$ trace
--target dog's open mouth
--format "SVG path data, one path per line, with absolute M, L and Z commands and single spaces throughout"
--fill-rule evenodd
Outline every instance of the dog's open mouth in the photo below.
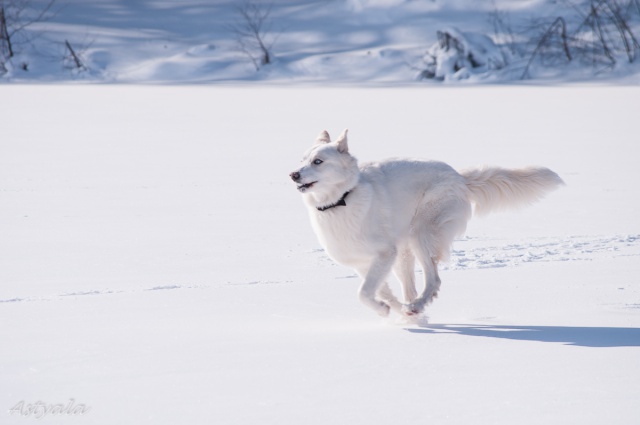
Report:
M 304 184 L 298 185 L 297 188 L 300 192 L 303 192 L 312 187 L 317 181 L 313 182 L 312 182 Z

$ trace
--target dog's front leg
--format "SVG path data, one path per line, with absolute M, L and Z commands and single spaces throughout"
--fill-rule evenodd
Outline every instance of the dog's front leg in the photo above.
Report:
M 373 309 L 380 315 L 384 317 L 389 315 L 390 308 L 389 304 L 376 298 L 377 293 L 391 269 L 396 257 L 396 252 L 394 248 L 377 255 L 372 262 L 368 270 L 359 272 L 364 276 L 364 280 L 359 289 L 358 295 L 361 302 Z
M 403 304 L 398 300 L 391 290 L 387 281 L 385 280 L 380 286 L 377 295 L 377 299 L 378 299 L 388 304 L 391 309 L 392 310 L 398 313 L 402 313 Z

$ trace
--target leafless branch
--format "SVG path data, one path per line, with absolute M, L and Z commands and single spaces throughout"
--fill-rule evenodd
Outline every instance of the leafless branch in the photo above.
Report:
M 65 46 L 69 53 L 71 59 L 76 69 L 81 70 L 85 70 L 86 68 L 83 62 L 78 55 L 71 45 L 68 40 L 65 40 Z
M 546 28 L 539 38 L 535 38 L 536 43 L 522 77 L 526 79 L 533 61 L 538 57 L 543 61 L 547 58 L 557 58 L 560 45 L 567 59 L 576 58 L 581 61 L 597 65 L 614 66 L 620 58 L 620 54 L 625 54 L 629 62 L 633 62 L 637 57 L 640 50 L 640 44 L 629 22 L 640 0 L 589 0 L 587 7 L 580 7 L 569 0 L 563 2 L 569 5 L 576 11 L 576 17 L 571 16 L 558 18 Z M 569 31 L 567 22 L 574 22 L 573 30 Z M 556 34 L 560 37 L 561 43 L 552 41 Z
M 568 61 L 572 61 L 572 57 L 568 47 L 566 23 L 563 17 L 557 17 L 542 36 L 533 51 L 521 77 L 522 80 L 529 76 L 529 69 L 534 60 L 541 50 L 545 48 L 548 44 L 553 35 L 559 33 L 562 43 L 561 43 L 565 54 Z
M 606 5 L 610 13 L 610 19 L 613 23 L 618 31 L 621 39 L 622 40 L 630 63 L 633 62 L 636 56 L 635 54 L 636 50 L 640 49 L 640 45 L 628 24 L 627 20 L 623 15 L 619 4 L 614 1 L 612 2 L 607 1 Z
M 31 0 L 0 0 L 0 61 L 3 57 L 6 60 L 11 59 L 16 53 L 16 45 L 29 41 L 22 34 L 28 27 L 35 23 L 44 21 L 49 16 L 55 0 L 50 0 L 45 4 L 44 8 L 40 9 L 36 16 L 29 18 L 25 16 L 25 11 L 31 7 Z
M 495 42 L 502 48 L 506 48 L 511 55 L 515 55 L 519 54 L 516 47 L 516 40 L 512 28 L 508 14 L 500 10 L 494 2 L 493 9 L 489 14 L 489 20 L 493 27 Z
M 272 5 L 262 6 L 256 3 L 247 1 L 236 7 L 239 21 L 231 25 L 230 29 L 234 34 L 238 48 L 243 53 L 251 60 L 257 71 L 263 66 L 272 63 L 273 59 L 272 49 L 277 39 L 277 35 L 272 30 L 272 22 L 271 17 Z

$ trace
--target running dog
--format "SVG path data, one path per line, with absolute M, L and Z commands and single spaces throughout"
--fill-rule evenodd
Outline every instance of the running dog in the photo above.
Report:
M 438 264 L 448 259 L 451 246 L 455 238 L 463 234 L 472 215 L 472 204 L 475 214 L 485 214 L 496 210 L 526 205 L 535 201 L 564 183 L 557 174 L 546 168 L 507 169 L 488 167 L 458 173 L 446 163 L 411 159 L 394 159 L 361 164 L 349 153 L 346 129 L 333 143 L 326 131 L 321 133 L 311 148 L 305 153 L 300 167 L 290 174 L 308 209 L 313 228 L 326 253 L 338 263 L 354 268 L 363 280 L 358 292 L 361 301 L 382 316 L 388 316 L 391 309 L 405 316 L 418 316 L 437 295 L 441 283 L 438 273 Z M 392 294 L 386 281 L 392 271 L 401 282 L 404 304 Z M 416 259 L 424 272 L 424 289 L 420 295 L 416 290 L 414 269 Z

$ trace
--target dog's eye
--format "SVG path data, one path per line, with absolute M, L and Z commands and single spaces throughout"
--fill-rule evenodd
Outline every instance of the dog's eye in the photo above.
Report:
M 313 162 L 313 164 L 318 165 L 322 164 L 323 162 L 323 161 L 319 159 L 315 159 Z

